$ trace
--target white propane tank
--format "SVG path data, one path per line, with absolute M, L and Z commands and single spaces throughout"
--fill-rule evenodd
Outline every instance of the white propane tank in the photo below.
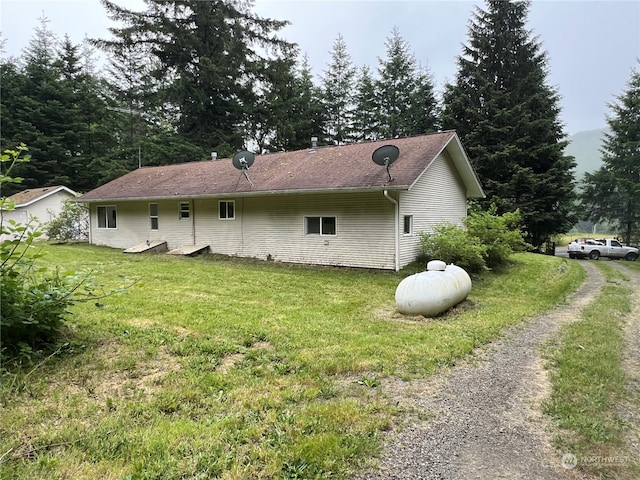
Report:
M 435 260 L 427 263 L 427 271 L 412 275 L 402 280 L 396 289 L 395 298 L 398 311 L 404 314 L 422 315 L 426 317 L 431 317 L 443 312 L 464 300 L 471 291 L 471 279 L 465 270 L 453 264 L 447 265 L 443 261 Z

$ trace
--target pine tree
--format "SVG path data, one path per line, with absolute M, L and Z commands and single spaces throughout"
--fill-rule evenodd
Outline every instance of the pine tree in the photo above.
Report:
M 585 174 L 584 187 L 581 197 L 581 203 L 588 217 L 596 221 L 608 220 L 618 225 L 627 244 L 640 239 L 640 71 L 634 70 L 627 85 L 627 90 L 616 97 L 617 101 L 609 105 L 612 114 L 606 118 L 609 130 L 605 135 L 602 151 L 603 166 L 595 172 Z
M 379 59 L 379 78 L 376 84 L 379 119 L 380 124 L 379 131 L 382 138 L 394 138 L 414 134 L 410 112 L 417 85 L 416 80 L 416 61 L 407 43 L 401 36 L 398 29 L 394 28 L 390 36 L 385 43 L 386 49 L 386 59 Z
M 572 157 L 564 156 L 565 136 L 559 117 L 559 94 L 546 84 L 547 58 L 540 45 L 525 27 L 529 1 L 488 0 L 486 11 L 478 7 L 469 26 L 469 45 L 464 46 L 463 55 L 457 59 L 458 69 L 455 84 L 445 85 L 442 127 L 448 129 L 456 129 L 482 182 L 487 197 L 483 203 L 486 208 L 495 203 L 499 214 L 520 209 L 528 242 L 538 247 L 551 235 L 568 231 L 574 223 L 572 212 L 574 198 L 574 163 Z
M 326 118 L 325 131 L 328 143 L 342 144 L 351 142 L 353 131 L 354 97 L 355 80 L 356 70 L 352 63 L 343 36 L 338 34 L 331 52 L 331 61 L 321 80 L 322 85 L 321 92 Z
M 166 111 L 174 113 L 175 127 L 184 138 L 203 149 L 216 151 L 222 155 L 231 155 L 245 144 L 243 126 L 259 93 L 254 87 L 270 82 L 267 73 L 276 61 L 285 59 L 292 50 L 292 45 L 273 36 L 287 23 L 258 17 L 249 10 L 250 3 L 228 0 L 217 0 L 197 2 L 185 0 L 148 0 L 146 12 L 135 12 L 121 7 L 107 0 L 101 0 L 111 18 L 125 24 L 123 28 L 111 29 L 117 40 L 110 42 L 102 42 L 103 47 L 112 50 L 129 42 L 148 45 L 155 60 L 151 74 L 158 81 L 155 94 Z
M 427 68 L 422 69 L 418 69 L 415 78 L 415 86 L 410 103 L 408 111 L 408 118 L 409 122 L 407 135 L 418 135 L 438 130 L 439 122 L 439 109 L 432 77 Z
M 315 137 L 320 140 L 323 127 L 323 110 L 320 97 L 320 90 L 313 82 L 313 76 L 308 58 L 306 54 L 296 67 L 290 89 L 283 95 L 286 102 L 276 125 L 274 138 L 270 146 L 270 151 L 288 151 L 308 148 L 311 144 L 311 138 Z
M 373 141 L 378 139 L 379 123 L 379 114 L 375 81 L 368 66 L 363 66 L 360 71 L 356 86 L 356 92 L 355 99 L 356 107 L 354 115 L 354 139 L 357 141 Z

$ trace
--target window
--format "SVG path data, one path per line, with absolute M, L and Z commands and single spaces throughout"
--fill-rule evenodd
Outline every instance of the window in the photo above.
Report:
M 305 234 L 310 235 L 336 235 L 336 217 L 305 217 Z
M 410 235 L 412 234 L 413 226 L 413 216 L 411 215 L 405 215 L 404 218 L 404 222 L 403 233 L 406 235 Z
M 190 203 L 188 202 L 181 202 L 180 204 L 179 217 L 181 219 L 189 219 L 190 217 Z
M 116 206 L 97 206 L 98 228 L 103 229 L 115 229 L 117 225 L 116 218 Z
M 158 230 L 159 226 L 158 211 L 158 204 L 156 203 L 150 203 L 149 205 L 150 227 L 151 230 Z
M 235 219 L 235 201 L 219 201 L 219 219 Z

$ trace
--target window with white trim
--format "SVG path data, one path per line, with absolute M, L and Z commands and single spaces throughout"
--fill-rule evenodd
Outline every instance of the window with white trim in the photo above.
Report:
M 336 235 L 336 217 L 305 217 L 305 235 Z
M 219 219 L 230 220 L 235 219 L 235 201 L 219 201 Z
M 179 217 L 181 220 L 184 219 L 189 219 L 190 217 L 190 203 L 188 202 L 181 202 L 179 206 Z
M 158 204 L 156 203 L 150 203 L 149 206 L 150 230 L 158 230 L 159 228 L 158 208 Z
M 117 212 L 115 206 L 97 206 L 98 229 L 117 229 Z
M 413 232 L 413 216 L 411 215 L 405 215 L 403 218 L 404 222 L 403 229 L 403 234 L 406 235 L 411 235 Z

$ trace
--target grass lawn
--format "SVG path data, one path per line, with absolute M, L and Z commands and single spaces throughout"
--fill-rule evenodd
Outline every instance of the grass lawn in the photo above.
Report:
M 382 432 L 397 425 L 400 413 L 378 381 L 383 377 L 417 378 L 447 366 L 500 335 L 502 329 L 548 309 L 563 300 L 585 277 L 577 262 L 541 255 L 517 254 L 511 268 L 475 279 L 471 296 L 451 312 L 435 319 L 400 316 L 395 310 L 394 291 L 401 279 L 414 271 L 392 272 L 297 266 L 209 256 L 186 258 L 163 255 L 126 255 L 117 250 L 84 245 L 47 245 L 41 263 L 94 272 L 98 281 L 111 288 L 121 285 L 119 274 L 142 279 L 126 292 L 104 299 L 102 309 L 90 303 L 74 305 L 66 347 L 41 365 L 2 375 L 0 390 L 0 478 L 49 479 L 344 478 L 378 453 Z
M 627 386 L 628 378 L 624 371 L 622 360 L 624 345 L 624 327 L 631 309 L 631 296 L 633 292 L 625 282 L 630 279 L 615 270 L 604 261 L 594 262 L 606 278 L 607 284 L 596 300 L 583 311 L 581 320 L 563 328 L 560 335 L 546 346 L 547 363 L 551 373 L 552 392 L 544 407 L 546 413 L 552 416 L 560 429 L 555 439 L 555 444 L 559 451 L 576 455 L 577 467 L 601 478 L 631 479 L 640 476 L 640 464 L 626 448 L 624 438 L 628 433 L 629 426 L 623 421 L 620 406 L 625 400 L 637 407 L 638 395 Z M 625 266 L 638 271 L 639 262 L 625 262 Z

